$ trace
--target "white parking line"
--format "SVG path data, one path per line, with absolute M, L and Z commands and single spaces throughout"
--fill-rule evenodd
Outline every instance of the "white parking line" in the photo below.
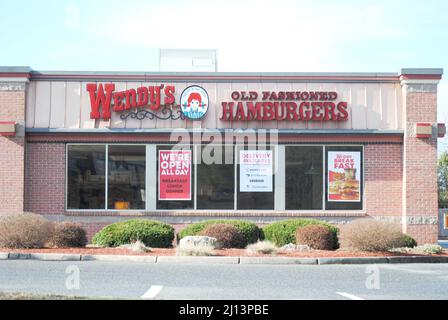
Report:
M 337 294 L 350 299 L 353 300 L 366 300 L 362 298 L 348 293 L 342 292 L 336 292 L 336 294 Z
M 164 286 L 160 286 L 156 285 L 158 286 L 151 286 L 149 290 L 143 295 L 140 297 L 143 299 L 153 299 L 159 294 L 163 287 Z

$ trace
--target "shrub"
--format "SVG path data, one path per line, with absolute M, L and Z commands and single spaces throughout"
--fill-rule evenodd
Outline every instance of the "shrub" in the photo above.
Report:
M 246 251 L 250 254 L 276 254 L 278 250 L 277 246 L 271 242 L 266 240 L 262 241 L 255 243 L 247 246 Z
M 214 252 L 214 247 L 210 246 L 201 246 L 187 245 L 183 245 L 181 246 L 177 246 L 176 249 L 176 255 L 181 256 L 210 256 L 214 255 L 213 250 Z
M 296 232 L 296 243 L 299 245 L 307 245 L 313 249 L 320 250 L 330 250 L 334 249 L 334 244 L 335 242 L 334 235 L 327 226 L 325 226 L 318 224 L 313 224 L 298 228 Z
M 53 234 L 54 226 L 51 222 L 42 217 L 42 216 L 30 213 L 20 213 L 18 214 L 12 214 L 0 217 L 0 247 L 13 248 L 42 248 L 51 238 Z
M 386 222 L 368 219 L 364 219 L 360 220 L 356 220 L 342 228 L 340 236 L 341 247 L 351 249 L 362 251 L 385 251 L 402 246 L 403 242 L 403 234 L 398 225 Z
M 192 224 L 181 230 L 178 235 L 178 240 L 179 240 L 186 236 L 193 236 L 197 235 L 207 227 L 211 225 L 218 224 L 227 224 L 235 226 L 242 234 L 245 240 L 245 245 L 257 242 L 261 234 L 260 230 L 257 225 L 251 222 L 242 220 L 209 220 L 201 222 Z
M 279 247 L 292 243 L 296 242 L 295 235 L 296 237 L 296 231 L 299 227 L 303 227 L 309 225 L 322 225 L 328 228 L 332 233 L 334 237 L 333 249 L 336 249 L 338 246 L 338 228 L 334 226 L 323 221 L 312 219 L 295 219 L 291 220 L 286 220 L 273 223 L 268 225 L 263 228 L 263 233 L 265 238 L 275 243 Z
M 145 220 L 140 220 L 130 220 L 109 225 L 104 228 L 93 237 L 92 243 L 109 247 L 117 247 L 121 245 L 128 244 L 138 241 L 142 242 L 147 246 L 155 248 L 166 248 L 171 246 L 174 238 L 174 229 L 172 226 L 157 221 Z
M 424 255 L 431 254 L 439 254 L 443 252 L 443 248 L 442 247 L 438 245 L 429 244 L 425 244 L 421 246 L 417 246 L 412 248 L 408 247 L 394 248 L 389 251 L 394 252 L 412 254 L 426 254 Z
M 68 222 L 64 222 L 55 224 L 54 232 L 52 240 L 52 244 L 57 247 L 84 247 L 87 243 L 87 239 L 85 230 L 79 225 L 74 223 Z
M 410 236 L 406 234 L 402 234 L 400 247 L 413 248 L 417 246 L 417 243 L 415 239 Z
M 203 230 L 201 231 L 199 235 L 204 236 L 212 237 L 217 239 L 219 249 L 220 248 L 243 248 L 247 245 L 244 237 L 240 231 L 234 226 L 229 224 L 214 224 L 208 226 Z

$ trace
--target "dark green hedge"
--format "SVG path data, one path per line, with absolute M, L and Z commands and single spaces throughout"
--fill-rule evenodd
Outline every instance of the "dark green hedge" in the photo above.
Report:
M 337 227 L 323 221 L 312 219 L 294 219 L 292 220 L 285 220 L 273 223 L 266 226 L 262 229 L 263 233 L 265 239 L 273 242 L 278 246 L 283 246 L 290 243 L 295 243 L 296 241 L 295 237 L 297 229 L 304 226 L 316 224 L 322 225 L 328 227 L 333 234 L 334 238 L 334 249 L 337 249 L 339 245 L 337 236 L 339 231 Z
M 260 237 L 261 231 L 256 224 L 248 221 L 240 220 L 208 220 L 201 222 L 192 224 L 181 230 L 178 234 L 178 240 L 179 240 L 187 236 L 194 236 L 200 233 L 208 226 L 216 224 L 229 224 L 234 226 L 241 232 L 244 237 L 245 241 L 245 245 L 257 242 Z
M 130 220 L 116 223 L 107 226 L 100 231 L 93 237 L 92 242 L 94 244 L 110 247 L 116 247 L 121 245 L 133 243 L 138 240 L 142 241 L 146 246 L 156 248 L 164 248 L 171 247 L 174 239 L 174 228 L 170 225 L 156 221 L 146 220 Z

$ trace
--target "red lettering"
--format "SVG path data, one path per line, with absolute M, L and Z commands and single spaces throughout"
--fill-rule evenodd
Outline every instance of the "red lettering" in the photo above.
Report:
M 112 94 L 115 89 L 115 84 L 105 84 L 104 89 L 102 84 L 96 85 L 98 84 L 87 84 L 86 88 L 89 93 L 90 97 L 91 104 L 91 108 L 90 119 L 100 119 L 100 107 L 102 107 L 102 119 L 106 120 L 110 119 L 111 115 L 110 113 L 110 109 Z M 107 92 L 105 94 L 104 90 Z
M 273 103 L 269 102 L 265 102 L 264 104 L 263 102 L 263 119 L 264 121 L 273 120 L 275 119 L 275 112 Z
M 175 86 L 167 86 L 165 89 L 165 95 L 164 104 L 166 105 L 170 105 L 174 103 L 175 101 L 175 95 L 174 97 L 175 90 Z
M 143 107 L 147 105 L 148 103 L 148 91 L 147 87 L 141 87 L 137 89 L 137 94 L 138 104 L 137 102 L 138 107 Z
M 247 115 L 247 119 L 248 121 L 253 120 L 262 120 L 261 109 L 261 104 L 263 103 L 259 102 L 255 103 L 255 107 L 253 102 L 247 102 L 248 110 Z
M 125 92 L 117 92 L 113 94 L 114 100 L 114 109 L 112 109 L 116 112 L 123 111 L 125 106 L 123 103 L 123 101 L 125 98 Z
M 329 121 L 330 120 L 335 121 L 337 120 L 337 116 L 335 112 L 336 105 L 332 102 L 324 102 L 325 115 L 324 118 L 325 121 Z
M 307 121 L 311 119 L 311 111 L 309 110 L 304 110 L 305 108 L 309 109 L 310 105 L 310 103 L 308 102 L 302 102 L 299 107 L 299 109 L 300 119 L 303 120 Z
M 296 111 L 297 107 L 297 104 L 294 102 L 288 102 L 287 104 L 286 102 L 288 116 L 287 117 L 288 120 L 299 120 L 299 119 L 298 115 Z
M 245 121 L 246 119 L 244 107 L 243 102 L 238 102 L 237 109 L 235 117 L 235 120 Z
M 233 121 L 233 107 L 234 103 L 233 102 L 227 103 L 228 102 L 223 102 L 222 105 L 222 115 L 220 119 L 221 120 L 226 120 Z
M 137 107 L 137 103 L 136 96 L 137 96 L 136 91 L 135 89 L 129 89 L 131 90 L 127 90 L 125 94 L 126 94 L 126 101 L 125 110 L 130 110 L 131 108 L 135 108 Z
M 322 112 L 322 102 L 312 102 L 312 119 L 316 121 L 321 121 L 324 119 L 324 115 Z
M 338 121 L 343 121 L 348 120 L 347 102 L 339 102 L 337 106 L 337 110 L 338 110 L 340 114 L 339 115 L 337 118 Z
M 149 87 L 150 97 L 150 109 L 153 110 L 158 110 L 160 106 L 161 102 L 161 88 L 160 86 L 154 87 L 155 86 L 151 86 Z

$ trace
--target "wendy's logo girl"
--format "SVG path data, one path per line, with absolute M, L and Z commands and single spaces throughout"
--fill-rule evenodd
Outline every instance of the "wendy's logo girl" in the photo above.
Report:
M 202 87 L 198 86 L 190 86 L 184 90 L 181 96 L 180 100 L 180 104 L 182 112 L 186 117 L 192 120 L 198 120 L 202 118 L 206 113 L 208 109 L 209 104 L 209 100 L 207 92 Z

